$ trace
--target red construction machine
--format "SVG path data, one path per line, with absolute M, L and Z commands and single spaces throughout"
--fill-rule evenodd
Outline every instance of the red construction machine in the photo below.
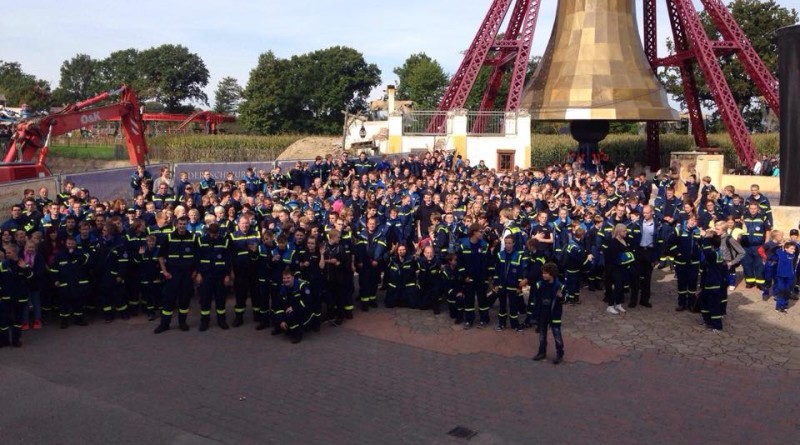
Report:
M 87 100 L 70 105 L 61 111 L 47 116 L 28 119 L 18 123 L 0 167 L 0 182 L 51 176 L 51 173 L 44 163 L 51 138 L 106 120 L 119 119 L 127 148 L 130 161 L 132 165 L 144 163 L 148 149 L 144 135 L 145 127 L 139 103 L 133 90 L 124 85 L 118 89 L 108 91 Z M 114 104 L 90 108 L 94 105 L 109 98 L 118 96 L 119 100 Z

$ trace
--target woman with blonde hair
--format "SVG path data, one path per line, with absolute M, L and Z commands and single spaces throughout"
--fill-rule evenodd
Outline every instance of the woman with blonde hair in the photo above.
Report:
M 630 283 L 631 267 L 634 261 L 634 256 L 632 252 L 632 247 L 627 244 L 627 227 L 623 224 L 617 224 L 614 228 L 613 233 L 613 237 L 609 242 L 605 252 L 605 262 L 612 279 L 613 288 L 609 295 L 607 313 L 615 315 L 626 312 L 623 306 L 625 289 Z

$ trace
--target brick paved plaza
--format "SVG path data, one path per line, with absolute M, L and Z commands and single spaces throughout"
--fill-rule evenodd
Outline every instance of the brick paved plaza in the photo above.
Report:
M 192 332 L 184 333 L 176 329 L 158 336 L 152 334 L 153 323 L 142 318 L 105 325 L 97 319 L 87 328 L 71 327 L 63 332 L 51 325 L 38 332 L 25 332 L 23 349 L 0 349 L 0 443 L 9 444 L 444 444 L 520 444 L 543 443 L 596 444 L 800 444 L 800 324 L 799 307 L 791 307 L 789 314 L 778 314 L 754 292 L 739 289 L 731 295 L 725 333 L 708 332 L 697 323 L 699 316 L 673 312 L 674 280 L 658 272 L 654 277 L 654 309 L 636 308 L 621 316 L 605 315 L 599 293 L 584 293 L 584 305 L 565 309 L 566 363 L 532 362 L 536 334 L 478 328 L 466 332 L 449 324 L 448 316 L 409 310 L 372 310 L 340 328 L 325 326 L 320 334 L 308 334 L 299 346 L 254 330 L 252 322 L 238 329 L 197 332 L 198 313 L 191 313 Z M 446 434 L 459 425 L 479 433 L 467 441 Z

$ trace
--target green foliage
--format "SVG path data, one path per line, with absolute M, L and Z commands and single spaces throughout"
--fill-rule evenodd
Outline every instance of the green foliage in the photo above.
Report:
M 54 145 L 49 148 L 49 155 L 51 156 L 68 158 L 85 159 L 115 160 L 115 147 L 106 145 L 101 146 L 88 144 L 82 144 L 78 142 L 72 143 L 68 146 L 64 145 Z M 127 152 L 125 152 L 125 159 L 127 159 Z
M 166 161 L 199 162 L 256 161 L 267 161 L 276 159 L 288 146 L 305 136 L 299 135 L 292 135 L 283 134 L 266 136 L 224 135 L 160 135 L 148 140 L 151 158 Z
M 235 114 L 238 110 L 242 95 L 242 88 L 238 83 L 237 79 L 230 77 L 224 77 L 219 83 L 215 95 L 215 100 L 214 111 L 218 113 L 229 114 Z
M 252 132 L 264 134 L 278 134 L 287 123 L 283 113 L 287 113 L 291 103 L 285 101 L 285 94 L 281 83 L 288 70 L 289 61 L 277 58 L 271 50 L 260 55 L 257 66 L 250 73 L 248 83 L 242 94 L 243 101 L 239 108 L 240 116 L 239 120 L 245 129 Z
M 98 62 L 97 77 L 97 81 L 100 86 L 100 90 L 105 91 L 116 88 L 124 84 L 134 89 L 140 97 L 141 102 L 146 98 L 154 96 L 154 92 L 147 87 L 147 80 L 140 74 L 139 63 L 140 52 L 136 49 L 130 48 L 113 52 L 106 58 Z
M 631 134 L 635 135 L 639 133 L 640 126 L 638 122 L 622 121 L 610 121 L 610 127 L 609 132 L 612 134 Z
M 795 24 L 798 20 L 797 10 L 782 7 L 774 0 L 734 0 L 727 5 L 729 10 L 770 72 L 777 78 L 777 52 L 775 40 L 775 33 L 777 29 Z M 733 54 L 720 57 L 720 64 L 738 108 L 745 116 L 748 127 L 752 130 L 761 130 L 761 110 L 763 105 L 758 98 L 761 94 L 744 69 L 742 65 Z M 660 71 L 659 76 L 667 91 L 685 110 L 686 104 L 679 69 L 674 67 Z M 696 63 L 693 67 L 693 74 L 697 82 L 699 97 L 704 108 L 715 109 L 713 98 L 699 67 Z M 721 39 L 722 35 L 716 28 L 708 14 L 704 10 L 700 15 L 706 32 L 712 40 Z M 666 45 L 671 52 L 675 52 L 674 43 L 669 38 Z M 716 115 L 711 117 L 715 120 L 720 119 Z
M 103 60 L 95 60 L 84 54 L 79 54 L 62 64 L 60 83 L 54 94 L 57 103 L 67 104 L 86 99 L 102 91 L 112 90 L 124 84 L 130 86 L 137 93 L 141 102 L 150 101 L 159 102 L 165 112 L 190 112 L 194 110 L 193 106 L 184 104 L 188 101 L 209 104 L 203 89 L 208 83 L 209 73 L 202 59 L 182 45 L 166 44 L 141 51 L 133 48 L 113 52 Z
M 416 108 L 425 110 L 430 109 L 436 109 L 448 85 L 449 78 L 439 63 L 424 53 L 410 55 L 401 67 L 396 67 L 393 72 L 399 77 L 397 88 L 397 98 L 401 100 L 413 100 Z
M 83 54 L 78 54 L 70 60 L 63 62 L 60 71 L 60 77 L 59 86 L 53 91 L 54 102 L 62 105 L 66 105 L 86 99 L 95 95 L 102 89 L 98 83 L 99 61 L 92 59 L 89 55 Z
M 23 71 L 20 64 L 15 62 L 5 62 L 0 59 L 0 94 L 5 95 L 8 105 L 13 107 L 17 107 L 23 104 L 27 104 L 33 111 L 47 110 L 51 106 L 52 101 L 49 83 Z
M 185 46 L 166 44 L 145 50 L 139 54 L 138 60 L 141 75 L 147 80 L 148 91 L 154 96 L 157 101 L 165 105 L 167 112 L 181 111 L 181 104 L 186 100 L 208 104 L 208 97 L 202 90 L 208 83 L 209 73 L 202 59 L 197 54 L 191 53 Z
M 532 134 L 532 165 L 539 168 L 558 163 L 562 163 L 566 160 L 568 152 L 577 148 L 577 143 L 569 134 Z M 623 162 L 630 166 L 636 163 L 646 165 L 646 135 L 610 134 L 604 141 L 600 142 L 600 146 L 608 154 L 613 163 Z M 695 151 L 694 139 L 691 135 L 662 134 L 660 138 L 661 165 L 669 165 L 670 152 Z M 728 134 L 709 134 L 709 142 L 712 146 L 723 148 L 725 157 L 725 164 L 729 169 L 741 166 Z M 751 135 L 759 155 L 776 155 L 779 150 L 779 136 L 776 132 Z
M 341 111 L 346 110 L 352 113 L 367 111 L 367 99 L 371 89 L 380 83 L 380 71 L 376 64 L 367 64 L 361 53 L 351 48 L 337 46 L 306 54 L 294 56 L 290 59 L 279 59 L 271 51 L 260 55 L 257 67 L 251 71 L 248 83 L 243 93 L 244 101 L 240 107 L 242 125 L 250 132 L 265 134 L 288 133 L 337 134 L 341 131 L 342 119 Z

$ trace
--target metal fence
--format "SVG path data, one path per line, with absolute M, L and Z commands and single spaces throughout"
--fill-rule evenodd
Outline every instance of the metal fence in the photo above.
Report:
M 506 125 L 506 112 L 502 111 L 469 111 L 467 117 L 467 121 L 468 135 L 475 136 L 479 136 L 484 135 L 488 136 L 505 135 L 511 135 L 516 134 L 516 119 L 509 119 Z
M 403 135 L 418 136 L 443 135 L 447 132 L 447 111 L 413 111 L 403 115 Z
M 8 210 L 12 205 L 21 203 L 23 196 L 24 189 L 33 189 L 38 197 L 38 192 L 41 187 L 48 187 L 49 196 L 52 200 L 58 192 L 58 179 L 55 175 L 50 177 L 15 181 L 0 184 L 0 207 L 5 214 L 3 221 L 8 217 Z

